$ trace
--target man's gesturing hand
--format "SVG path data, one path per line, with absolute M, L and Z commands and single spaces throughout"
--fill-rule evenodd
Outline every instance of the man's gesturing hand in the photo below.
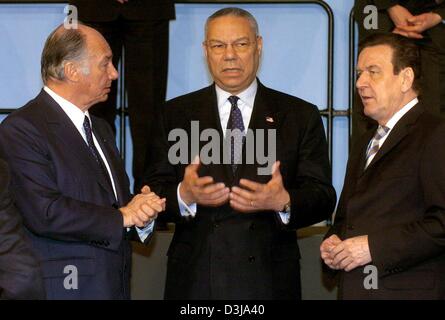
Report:
M 270 181 L 266 184 L 259 183 L 246 179 L 240 179 L 240 187 L 232 187 L 232 191 L 230 194 L 230 205 L 236 210 L 242 212 L 252 212 L 264 210 L 272 210 L 277 212 L 281 211 L 290 200 L 290 196 L 284 187 L 282 177 L 280 171 L 280 162 L 278 161 L 274 163 L 272 170 L 272 176 Z
M 186 167 L 184 177 L 179 189 L 181 199 L 188 205 L 195 203 L 207 206 L 219 206 L 228 201 L 230 189 L 226 187 L 224 183 L 214 183 L 214 179 L 209 176 L 199 177 L 198 172 L 200 164 L 199 157 L 196 157 L 192 163 Z

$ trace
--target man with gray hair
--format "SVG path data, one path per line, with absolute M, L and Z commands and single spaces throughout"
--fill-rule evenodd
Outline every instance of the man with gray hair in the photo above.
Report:
M 223 8 L 207 19 L 203 48 L 214 83 L 206 88 L 171 100 L 166 104 L 161 136 L 152 139 L 155 145 L 147 169 L 145 180 L 159 194 L 167 198 L 166 218 L 176 223 L 174 236 L 169 251 L 165 299 L 300 299 L 299 252 L 295 230 L 329 218 L 335 204 L 335 192 L 331 185 L 327 146 L 321 119 L 317 107 L 298 98 L 264 87 L 256 77 L 263 44 L 255 18 L 247 11 L 237 8 Z M 175 164 L 168 158 L 169 150 L 175 142 L 167 139 L 167 134 L 179 129 L 185 130 L 189 138 L 188 145 L 195 143 L 192 126 L 195 121 L 199 122 L 200 134 L 205 135 L 204 130 L 214 129 L 218 146 L 212 156 L 221 155 L 215 162 L 205 158 L 206 141 L 199 141 L 199 149 L 203 156 L 190 164 L 194 154 L 184 163 Z M 277 156 L 265 163 L 258 158 L 258 149 Z M 225 145 L 230 151 L 229 161 L 221 160 Z M 241 139 L 232 138 L 234 132 L 242 133 Z M 256 152 L 249 149 L 255 140 Z M 268 169 L 264 175 L 261 169 Z M 269 139 L 275 134 L 276 140 Z M 255 154 L 256 159 L 249 161 Z
M 126 299 L 130 298 L 131 240 L 149 241 L 157 214 L 164 210 L 165 202 L 144 186 L 142 193 L 131 198 L 125 169 L 115 144 L 112 130 L 106 122 L 89 114 L 88 109 L 95 104 L 107 99 L 111 84 L 119 75 L 112 63 L 112 53 L 105 39 L 95 30 L 80 24 L 78 29 L 67 30 L 61 25 L 48 37 L 42 54 L 41 68 L 44 87 L 37 97 L 7 117 L 0 127 L 0 153 L 8 161 L 12 171 L 12 192 L 23 218 L 27 236 L 42 267 L 45 287 L 48 299 Z

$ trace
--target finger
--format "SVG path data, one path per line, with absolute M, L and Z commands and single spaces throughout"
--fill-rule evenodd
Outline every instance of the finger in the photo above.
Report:
M 150 187 L 146 185 L 144 185 L 141 190 L 141 193 L 147 194 L 151 192 Z
M 186 171 L 192 173 L 196 173 L 197 175 L 198 168 L 199 170 L 200 162 L 198 154 L 186 168 Z
M 339 263 L 338 267 L 341 269 L 346 271 L 346 268 L 351 267 L 349 266 L 353 263 L 353 259 L 350 257 L 346 257 Z
M 236 201 L 231 199 L 230 202 L 229 201 L 231 207 L 235 210 L 240 212 L 249 213 L 255 211 L 256 211 L 256 209 L 251 207 L 252 206 L 247 206 L 240 203 Z
M 144 211 L 146 213 L 150 215 L 151 215 L 152 210 L 157 211 L 155 212 L 159 212 L 163 210 L 162 207 L 162 205 L 155 202 L 150 202 L 152 203 L 143 204 L 141 207 Z M 150 208 L 151 210 L 149 210 Z
M 336 265 L 340 266 L 341 262 L 345 259 L 349 257 L 348 253 L 345 251 L 343 251 L 334 256 L 331 255 L 331 258 L 333 258 L 333 263 Z
M 253 207 L 254 203 L 254 201 L 249 198 L 241 196 L 233 192 L 230 195 L 230 200 L 232 200 L 245 206 L 252 207 Z
M 403 32 L 405 32 L 409 35 L 421 36 L 420 34 L 424 31 L 422 26 L 420 25 L 415 25 L 411 26 L 408 25 L 404 26 L 397 27 L 397 29 Z
M 393 30 L 393 31 L 394 34 L 398 34 L 405 37 L 408 37 L 408 33 L 401 30 L 397 28 Z
M 232 193 L 237 196 L 241 197 L 247 200 L 247 201 L 251 201 L 256 199 L 256 194 L 253 192 L 237 187 L 232 187 Z
M 262 189 L 263 188 L 263 184 L 258 183 L 247 179 L 241 179 L 240 181 L 240 185 L 244 187 L 254 191 L 258 191 Z
M 281 165 L 280 161 L 277 161 L 273 164 L 272 169 L 272 178 L 277 177 L 281 177 L 280 168 L 280 163 Z
M 345 247 L 344 243 L 339 243 L 338 245 L 334 247 L 331 251 L 331 255 L 334 256 L 335 256 L 341 252 L 345 249 Z
M 200 188 L 199 193 L 205 196 L 210 196 L 214 193 L 226 190 L 227 189 L 224 184 L 225 183 L 218 183 L 214 184 L 211 184 L 204 187 Z
M 227 194 L 225 194 L 217 198 L 210 200 L 204 200 L 202 203 L 203 205 L 215 207 L 220 206 L 225 203 L 229 200 L 229 195 Z
M 209 176 L 204 176 L 206 177 L 201 177 L 196 179 L 193 184 L 195 186 L 201 187 L 209 184 L 213 184 L 214 183 L 214 179 L 213 178 Z
M 213 191 L 215 192 L 207 193 L 202 195 L 203 200 L 213 201 L 222 197 L 229 197 L 230 191 L 230 189 L 228 188 L 222 188 L 224 189 Z

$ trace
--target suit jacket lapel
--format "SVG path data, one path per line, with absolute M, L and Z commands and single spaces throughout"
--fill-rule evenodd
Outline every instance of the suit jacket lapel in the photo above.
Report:
M 92 116 L 92 126 L 94 134 L 100 146 L 109 165 L 112 175 L 116 190 L 117 196 L 117 200 L 120 205 L 124 205 L 127 200 L 125 195 L 127 194 L 124 189 L 127 184 L 122 180 L 125 179 L 125 173 L 122 169 L 122 165 L 119 163 L 119 159 L 117 158 L 112 146 L 109 144 L 115 141 L 109 141 L 104 137 L 106 136 L 103 129 L 96 120 Z
M 410 126 L 417 121 L 418 117 L 424 112 L 424 108 L 419 102 L 398 121 L 381 147 L 365 171 L 369 170 L 379 161 L 404 139 L 409 132 Z
M 41 106 L 46 109 L 44 110 L 50 130 L 52 130 L 56 138 L 64 144 L 66 145 L 65 152 L 70 152 L 73 158 L 76 158 L 95 179 L 106 191 L 111 192 L 109 185 L 102 173 L 100 168 L 97 164 L 87 145 L 72 122 L 59 105 L 42 89 L 40 96 L 44 101 Z
M 274 108 L 273 103 L 267 99 L 266 91 L 267 89 L 258 80 L 258 87 L 254 102 L 252 114 L 248 129 L 254 131 L 255 143 L 255 153 L 256 151 L 257 138 L 256 130 L 264 130 L 264 153 L 268 154 L 267 144 L 268 130 L 277 130 L 280 125 L 282 117 L 285 116 L 283 112 L 279 112 Z M 258 166 L 257 160 L 255 157 L 253 165 L 247 165 L 245 160 L 246 158 L 246 142 L 243 147 L 243 153 L 244 159 L 243 163 L 239 165 L 235 173 L 235 180 L 238 181 L 240 177 L 244 177 L 257 180 L 258 176 L 257 172 Z M 258 181 L 264 183 L 268 181 L 268 176 L 263 176 L 265 177 L 264 181 Z M 252 156 L 256 157 L 256 154 Z
M 217 181 L 222 180 L 230 183 L 233 179 L 233 176 L 230 164 L 223 164 L 223 154 L 224 136 L 223 131 L 226 128 L 222 128 L 218 109 L 216 92 L 214 83 L 212 85 L 203 90 L 202 96 L 199 99 L 193 106 L 190 106 L 189 121 L 199 121 L 199 131 L 201 132 L 206 129 L 217 129 L 220 140 L 220 156 L 221 164 L 213 165 L 211 166 L 212 174 Z M 203 145 L 208 142 L 200 143 L 200 147 L 199 150 L 201 150 Z M 208 171 L 202 174 L 209 175 Z

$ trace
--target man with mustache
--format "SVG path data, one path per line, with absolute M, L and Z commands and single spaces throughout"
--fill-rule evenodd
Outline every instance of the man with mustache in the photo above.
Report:
M 344 299 L 444 299 L 445 295 L 445 149 L 443 145 L 445 138 L 445 122 L 442 118 L 428 112 L 424 102 L 418 98 L 420 91 L 420 54 L 417 46 L 402 36 L 389 33 L 369 36 L 360 46 L 357 67 L 357 89 L 363 103 L 365 114 L 379 124 L 364 134 L 353 147 L 350 155 L 343 189 L 333 225 L 321 246 L 321 257 L 329 268 L 339 272 L 339 298 Z
M 160 195 L 167 198 L 166 217 L 176 223 L 174 236 L 168 252 L 168 263 L 165 299 L 300 299 L 299 250 L 295 229 L 327 219 L 334 208 L 336 197 L 332 186 L 325 134 L 318 110 L 315 106 L 295 97 L 265 87 L 256 77 L 263 44 L 255 18 L 247 11 L 237 8 L 224 8 L 211 15 L 206 22 L 203 48 L 214 83 L 207 88 L 173 99 L 165 105 L 163 119 L 163 135 L 153 139 L 154 146 L 151 161 L 147 163 L 145 181 Z M 200 131 L 211 128 L 217 130 L 219 146 L 228 145 L 230 150 L 230 161 L 201 162 L 199 158 L 189 165 L 193 155 L 185 163 L 173 164 L 168 157 L 173 141 L 168 141 L 167 135 L 180 127 L 188 133 L 188 144 L 192 143 L 191 121 L 199 121 Z M 245 159 L 255 154 L 248 148 L 250 136 L 245 137 L 247 129 L 257 130 L 252 137 L 269 152 L 276 151 L 277 162 L 268 164 L 272 168 L 264 175 L 259 173 L 262 166 L 257 158 L 251 164 Z M 266 134 L 276 132 L 276 143 L 269 144 Z M 244 137 L 239 139 L 227 138 L 229 133 L 236 131 Z M 223 155 L 222 147 L 214 152 Z M 258 134 L 265 131 L 264 140 Z M 198 148 L 203 150 L 203 141 Z
M 110 127 L 106 122 L 89 114 L 88 109 L 95 104 L 107 99 L 112 81 L 117 78 L 118 74 L 112 63 L 112 52 L 102 35 L 94 29 L 80 24 L 78 29 L 66 29 L 61 25 L 49 35 L 44 47 L 41 60 L 41 70 L 44 87 L 37 97 L 8 116 L 0 126 L 0 152 L 10 165 L 12 173 L 12 191 L 16 204 L 22 215 L 26 229 L 26 235 L 41 265 L 48 299 L 130 299 L 131 240 L 138 240 L 148 244 L 156 216 L 164 209 L 166 199 L 160 199 L 145 186 L 142 193 L 130 198 L 129 182 Z

